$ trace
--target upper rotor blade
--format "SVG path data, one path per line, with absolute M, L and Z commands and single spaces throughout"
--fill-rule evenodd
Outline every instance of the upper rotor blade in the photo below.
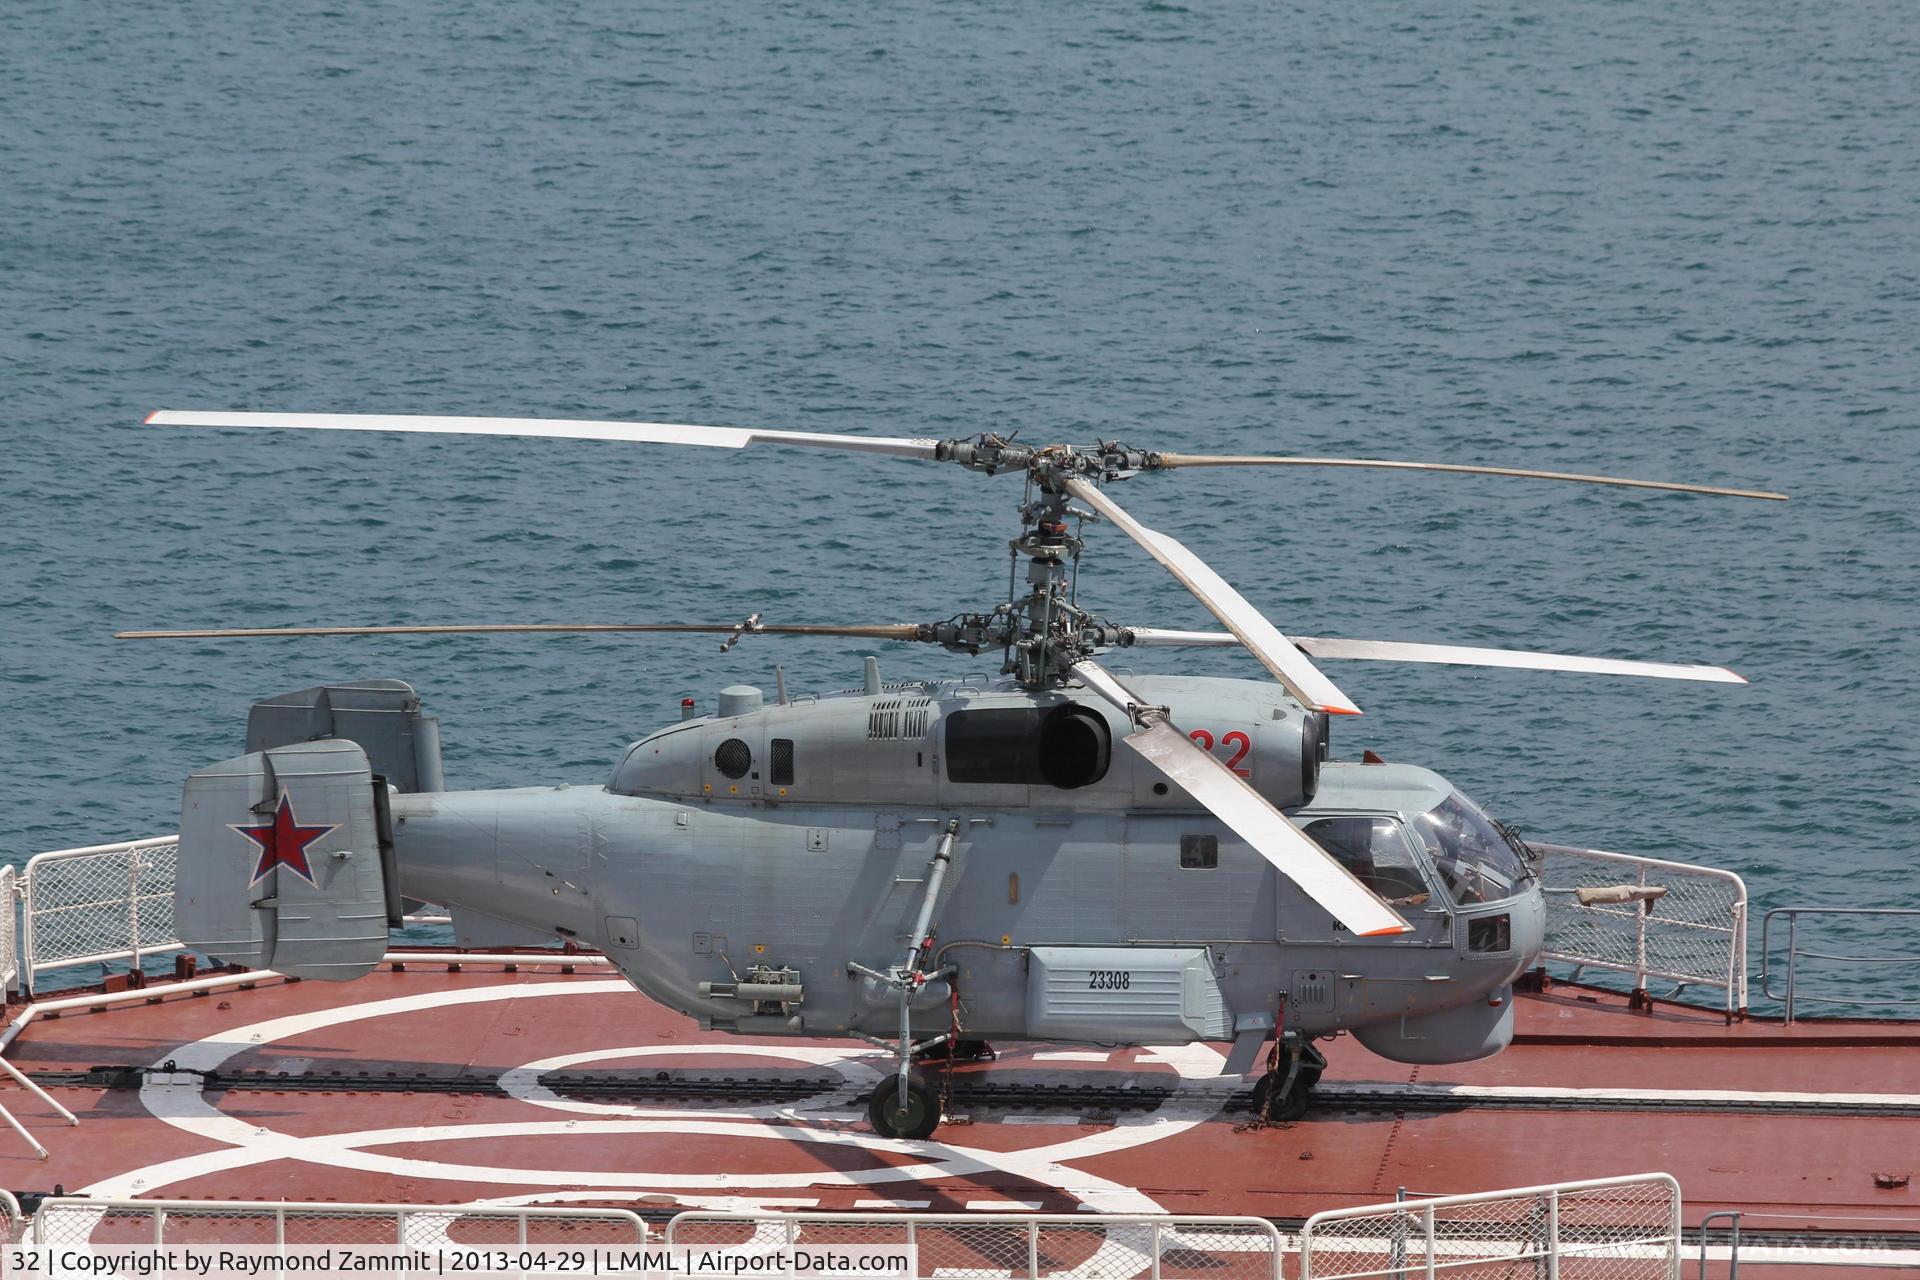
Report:
M 835 636 L 883 640 L 917 640 L 919 628 L 913 624 L 889 624 L 846 626 L 803 624 L 746 626 L 735 624 L 464 624 L 125 631 L 114 634 L 116 639 L 177 639 L 278 638 L 336 636 L 552 633 L 728 633 Z
M 1584 483 L 1769 500 L 1788 500 L 1788 495 L 1775 492 L 1673 482 L 1653 481 L 1595 475 L 1475 465 L 1388 460 L 1280 456 L 1159 454 L 1162 469 L 1207 466 L 1319 466 L 1445 472 Z
M 1727 669 L 1710 665 L 1674 664 L 1452 645 L 1330 638 L 1292 637 L 1293 644 L 1316 658 L 1377 660 L 1523 669 L 1744 684 L 1746 679 Z M 1239 644 L 1237 637 L 1224 633 L 1127 627 L 1133 645 L 1160 647 L 1176 646 L 1221 647 Z
M 1209 751 L 1202 749 L 1164 717 L 1153 718 L 1144 730 L 1129 736 L 1123 741 L 1218 818 L 1356 936 L 1391 936 L 1411 931 L 1410 924 Z M 1146 703 L 1096 662 L 1084 661 L 1074 664 L 1071 670 L 1087 687 L 1131 714 Z
M 1674 664 L 1451 645 L 1327 638 L 1295 637 L 1295 641 L 1305 652 L 1320 658 L 1373 660 L 1463 665 L 1740 684 L 1748 683 L 1745 678 L 1727 669 L 1711 665 Z
M 1067 482 L 1066 489 L 1137 541 L 1231 631 L 1305 707 L 1336 714 L 1359 715 L 1361 710 L 1307 660 L 1298 649 L 1208 565 L 1177 540 L 1144 526 L 1094 485 L 1075 477 Z
M 930 438 L 899 438 L 619 421 L 456 416 L 276 413 L 162 410 L 148 415 L 148 424 L 176 426 L 377 431 L 587 439 L 700 446 L 737 449 L 753 443 L 773 443 L 934 460 L 937 441 Z

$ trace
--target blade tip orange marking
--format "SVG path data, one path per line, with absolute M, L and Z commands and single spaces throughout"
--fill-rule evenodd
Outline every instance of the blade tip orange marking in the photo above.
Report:
M 1412 926 L 1403 923 L 1361 933 L 1357 936 L 1364 937 L 1394 936 L 1405 933 L 1412 932 Z

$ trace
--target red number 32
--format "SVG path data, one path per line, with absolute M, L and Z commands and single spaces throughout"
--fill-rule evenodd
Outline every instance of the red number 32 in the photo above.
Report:
M 1227 767 L 1242 778 L 1251 780 L 1252 772 L 1251 766 L 1241 767 L 1250 754 L 1252 745 L 1249 736 L 1242 731 L 1234 730 L 1226 733 L 1219 738 L 1219 745 L 1224 748 L 1237 748 L 1226 762 Z M 1188 736 L 1210 753 L 1215 749 L 1215 735 L 1208 729 L 1194 729 Z

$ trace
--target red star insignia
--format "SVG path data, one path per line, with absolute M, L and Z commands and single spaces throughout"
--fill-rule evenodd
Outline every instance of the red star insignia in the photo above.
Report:
M 275 813 L 270 821 L 252 826 L 229 824 L 231 828 L 259 846 L 260 854 L 250 882 L 255 884 L 277 867 L 283 866 L 317 888 L 317 883 L 307 856 L 307 850 L 310 845 L 338 828 L 339 824 L 304 826 L 299 824 L 286 788 L 281 788 Z

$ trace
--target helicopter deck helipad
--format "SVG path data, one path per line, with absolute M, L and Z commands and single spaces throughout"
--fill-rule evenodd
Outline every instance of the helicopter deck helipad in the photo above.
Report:
M 8 1188 L 119 1197 L 620 1205 L 660 1218 L 679 1208 L 1251 1214 L 1291 1222 L 1323 1209 L 1393 1199 L 1658 1170 L 1678 1177 L 1689 1227 L 1716 1210 L 1741 1209 L 1751 1245 L 1869 1248 L 1874 1259 L 1920 1265 L 1920 1190 L 1902 1181 L 1920 1150 L 1920 1024 L 1805 1020 L 1791 1026 L 1559 983 L 1520 996 L 1518 1040 L 1508 1052 L 1481 1063 L 1413 1069 L 1372 1056 L 1347 1037 L 1334 1042 L 1314 1113 L 1294 1125 L 1256 1125 L 1242 1079 L 1220 1077 L 1221 1052 L 1205 1045 L 1113 1049 L 1010 1043 L 951 1072 L 950 1123 L 924 1143 L 879 1138 L 865 1126 L 861 1103 L 887 1056 L 841 1042 L 723 1037 L 647 1001 L 592 957 L 446 955 L 389 965 L 350 985 L 280 980 L 57 1009 L 48 998 L 6 1053 L 82 1121 L 76 1129 L 14 1090 L 16 1114 L 51 1154 L 43 1163 L 17 1142 L 5 1154 Z

